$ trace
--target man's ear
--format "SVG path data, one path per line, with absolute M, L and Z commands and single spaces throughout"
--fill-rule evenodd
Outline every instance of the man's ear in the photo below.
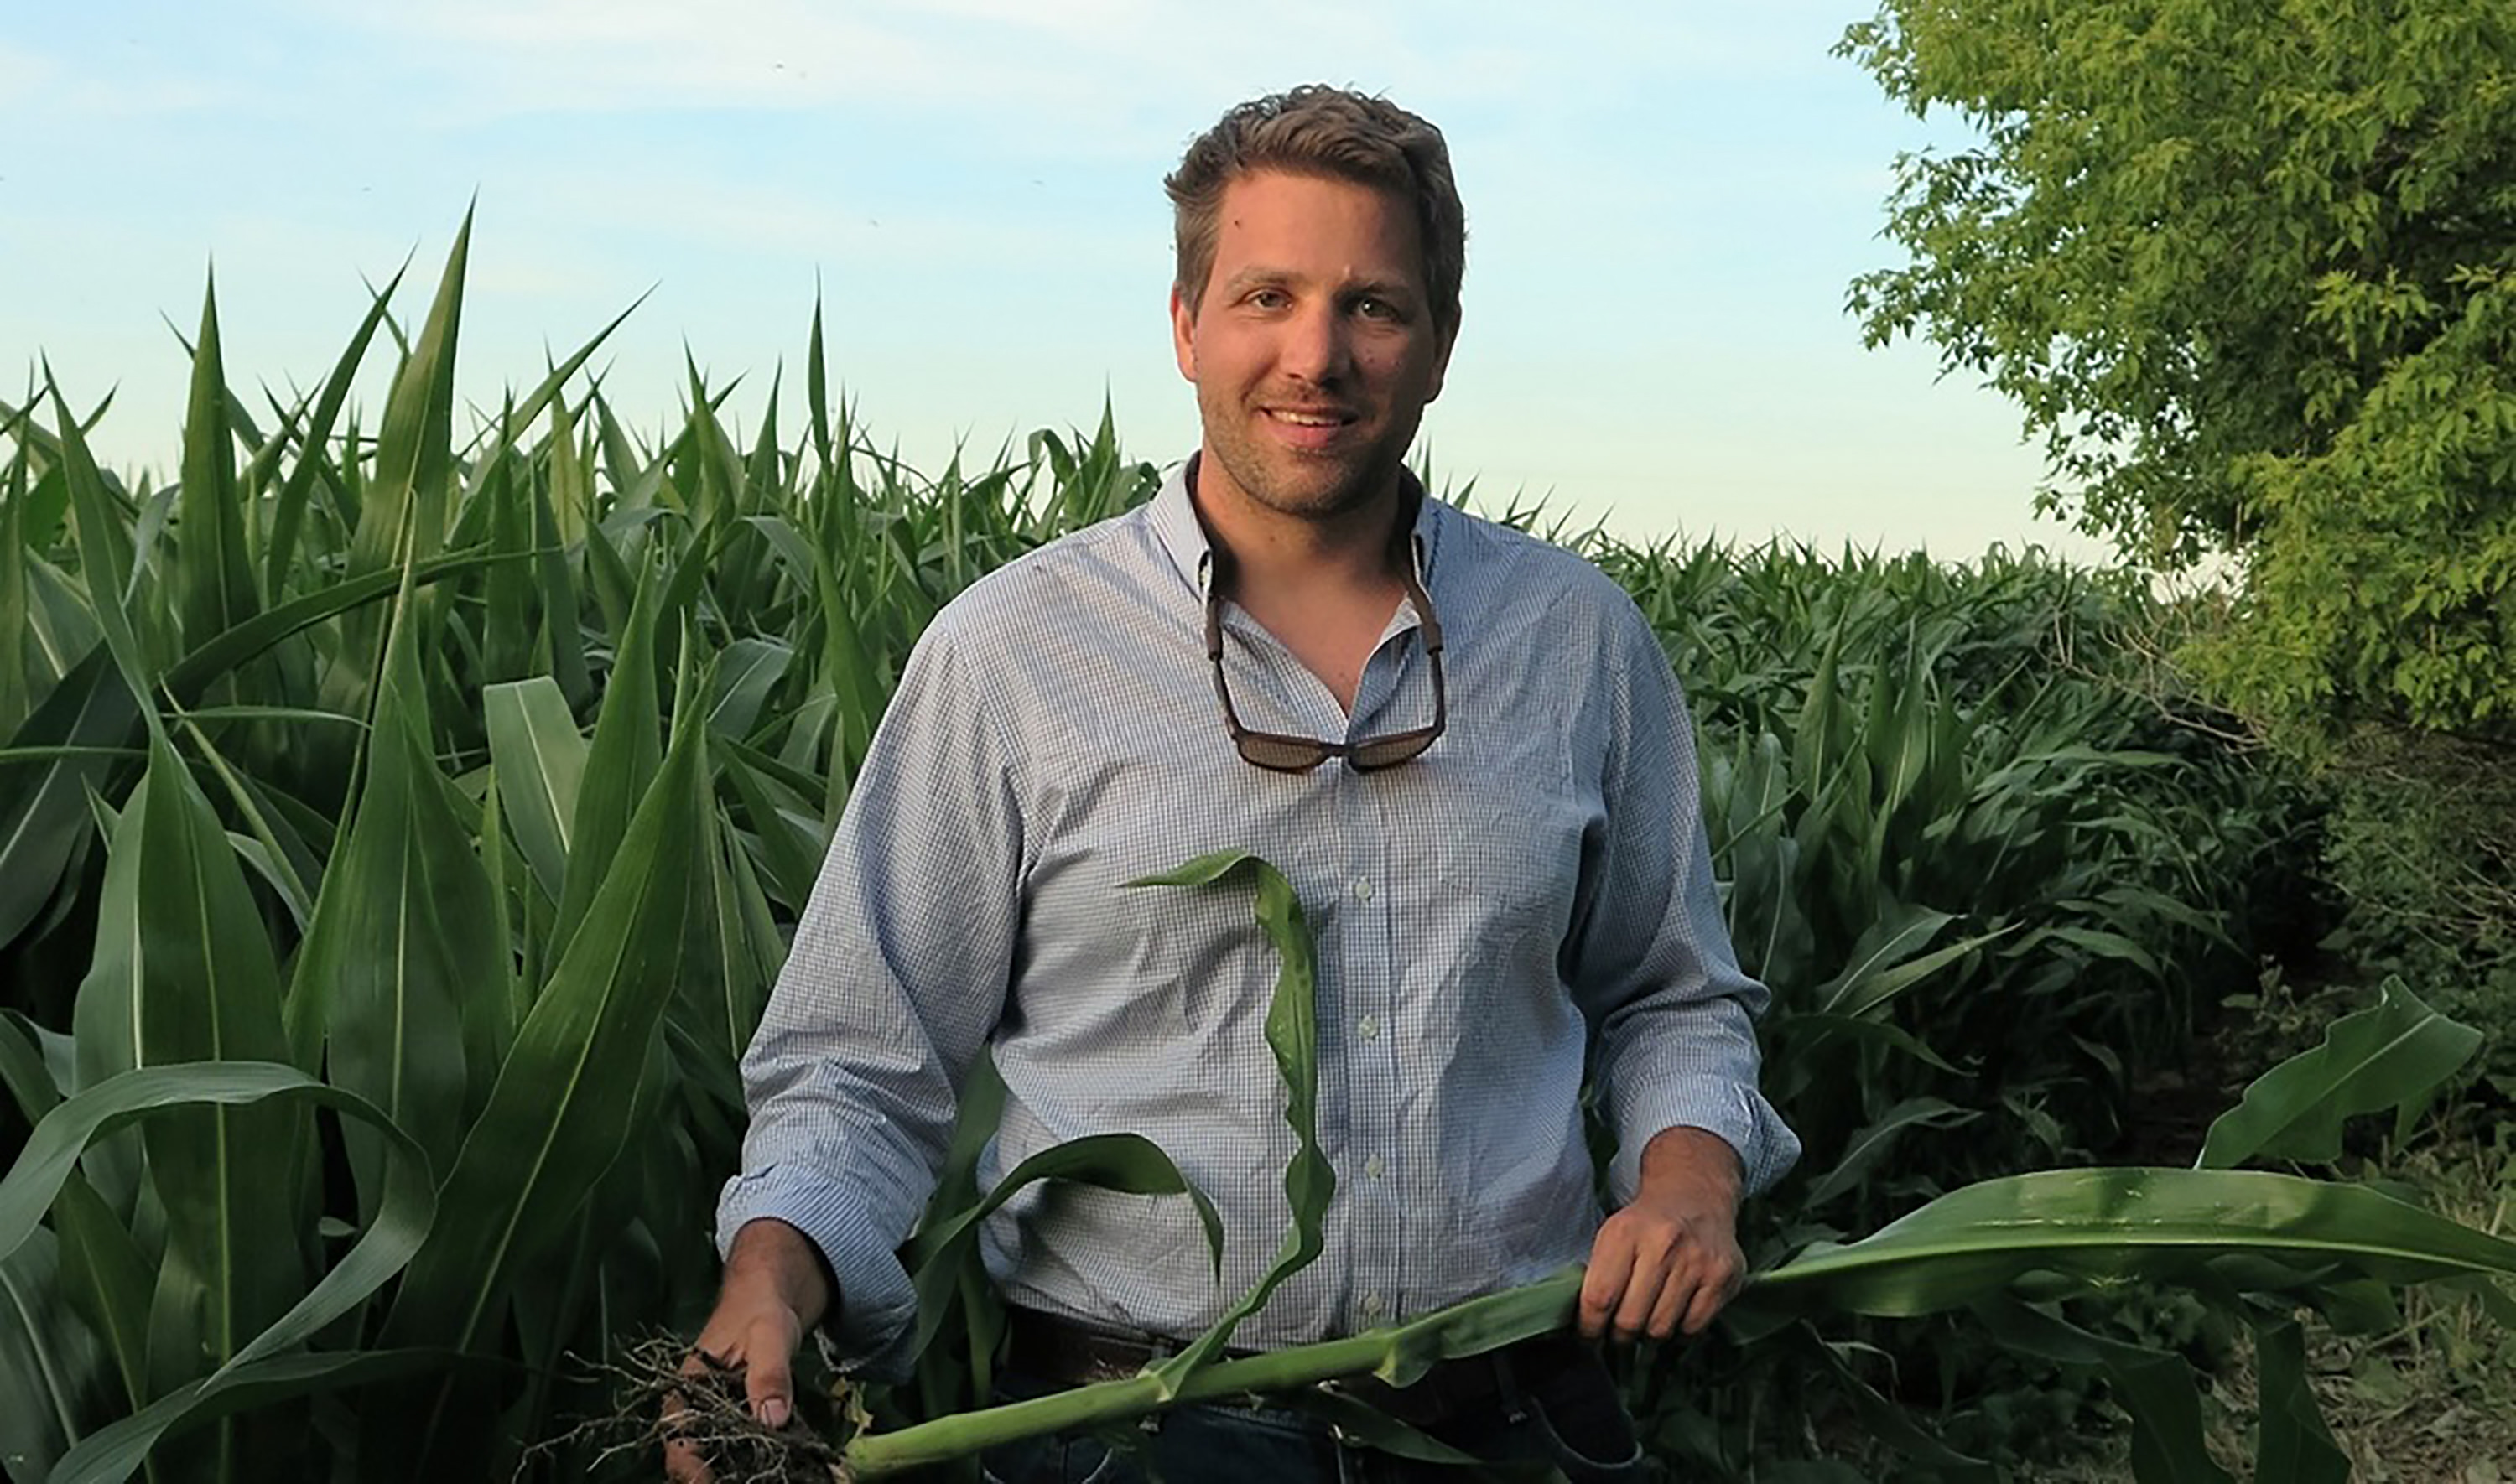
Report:
M 1193 309 L 1188 303 L 1180 286 L 1175 283 L 1171 291 L 1169 301 L 1175 354 L 1180 372 L 1185 379 L 1193 384 L 1197 380 L 1194 343 L 1195 316 Z
M 1458 326 L 1454 323 L 1442 334 L 1437 350 L 1437 356 L 1430 387 L 1425 399 L 1428 404 L 1438 398 L 1445 385 L 1447 364 L 1457 336 Z

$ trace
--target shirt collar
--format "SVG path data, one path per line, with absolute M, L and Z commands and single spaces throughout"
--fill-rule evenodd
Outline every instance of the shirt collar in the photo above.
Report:
M 1147 509 L 1147 520 L 1180 576 L 1202 602 L 1207 594 L 1213 567 L 1213 552 L 1188 491 L 1200 456 L 1193 453 L 1187 461 L 1173 469 Z M 1445 505 L 1425 492 L 1412 471 L 1402 468 L 1399 474 L 1405 493 L 1413 499 L 1416 513 L 1410 536 L 1417 581 L 1431 590 Z

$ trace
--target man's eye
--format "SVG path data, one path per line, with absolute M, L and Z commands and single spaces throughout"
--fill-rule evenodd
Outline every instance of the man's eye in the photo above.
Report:
M 1254 291 L 1249 295 L 1246 302 L 1252 307 L 1263 309 L 1271 309 L 1280 308 L 1287 302 L 1286 297 L 1280 289 L 1263 288 Z
M 1357 312 L 1367 318 L 1381 320 L 1396 320 L 1403 317 L 1397 306 L 1387 300 L 1374 296 L 1361 299 L 1357 305 Z

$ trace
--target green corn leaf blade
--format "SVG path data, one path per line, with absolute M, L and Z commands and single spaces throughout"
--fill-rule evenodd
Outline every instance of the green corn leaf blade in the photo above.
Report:
M 213 1378 L 190 1383 L 134 1415 L 101 1428 L 66 1455 L 44 1484 L 122 1484 L 140 1470 L 149 1454 L 171 1438 L 197 1427 L 330 1390 L 363 1388 L 445 1371 L 461 1359 L 440 1351 L 420 1349 L 367 1350 L 277 1354 L 226 1370 Z
M 1298 1142 L 1282 1180 L 1293 1219 L 1275 1261 L 1259 1282 L 1203 1335 L 1153 1371 L 1165 1395 L 1171 1396 L 1224 1348 L 1242 1320 L 1258 1310 L 1280 1283 L 1316 1259 L 1323 1247 L 1323 1219 L 1335 1186 L 1334 1172 L 1319 1142 L 1317 1129 L 1317 967 L 1313 941 L 1291 884 L 1272 864 L 1248 852 L 1223 850 L 1196 857 L 1168 873 L 1129 883 L 1131 886 L 1207 886 L 1243 873 L 1256 879 L 1256 917 L 1279 959 L 1279 972 L 1265 1022 L 1265 1035 L 1287 1091 L 1286 1120 Z
M 2014 926 L 1972 936 L 1911 960 L 1870 972 L 1862 982 L 1844 984 L 1839 991 L 1839 1003 L 1828 1005 L 1829 1011 L 1852 1017 L 1875 1016 L 1883 1007 L 1936 974 L 2015 930 Z
M 273 1320 L 305 1291 L 294 1205 L 306 1131 L 303 1111 L 284 1105 L 213 1104 L 173 1109 L 141 1128 L 150 1184 L 166 1213 L 167 1239 L 149 1322 L 151 1390 L 168 1390 L 235 1356 L 250 1335 Z M 128 922 L 100 923 L 100 936 L 128 930 L 135 942 L 139 1065 L 287 1058 L 277 967 L 240 868 L 213 812 L 162 733 L 152 738 L 145 807 L 139 809 L 134 911 Z
M 28 585 L 30 552 L 25 531 L 27 458 L 22 445 L 7 470 L 8 488 L 0 493 L 0 738 L 14 735 L 31 713 L 45 688 L 38 682 L 39 663 L 28 651 L 33 644 Z M 0 943 L 8 936 L 0 931 Z
M 95 1422 L 110 1391 L 111 1374 L 105 1347 L 65 1299 L 60 1274 L 60 1250 L 53 1231 L 38 1228 L 22 1246 L 0 1260 L 0 1463 L 11 1479 L 39 1479 Z
M 587 666 L 577 592 L 553 506 L 545 491 L 537 487 L 529 492 L 536 549 L 534 568 L 540 604 L 540 620 L 534 655 L 561 686 L 572 706 L 591 701 L 594 691 Z M 552 442 L 551 478 L 556 486 L 563 443 Z
M 2239 1103 L 2211 1124 L 2197 1168 L 2227 1169 L 2264 1158 L 2327 1164 L 2340 1157 L 2343 1126 L 2352 1116 L 2393 1109 L 2404 1121 L 2416 1116 L 2437 1090 L 2481 1048 L 2482 1033 L 2434 1011 L 2396 977 L 2383 983 L 2379 1005 L 2332 1022 L 2322 1044 L 2272 1068 L 2248 1087 Z
M 213 681 L 296 634 L 359 607 L 385 599 L 397 592 L 404 579 L 400 569 L 390 569 L 345 580 L 259 613 L 252 619 L 196 646 L 165 673 L 165 689 L 181 703 L 190 703 Z M 409 576 L 416 586 L 427 587 L 514 557 L 495 553 L 465 552 L 416 563 Z
M 1840 674 L 1849 622 L 1838 619 L 1831 631 L 1796 718 L 1792 775 L 1813 797 L 1832 783 L 1847 747 L 1850 725 L 1841 694 Z
M 2107 1377 L 2115 1400 L 2132 1419 L 2131 1460 L 2137 1484 L 2234 1484 L 2233 1478 L 2211 1459 L 2206 1448 L 2199 1386 L 2191 1367 L 2181 1356 L 2102 1337 L 2015 1299 L 1996 1298 L 1977 1305 L 1978 1316 L 2004 1345 L 2070 1368 L 2094 1371 Z
M 154 679 L 125 604 L 131 583 L 133 555 L 112 507 L 113 503 L 83 433 L 47 370 L 47 383 L 60 416 L 62 458 L 78 543 L 82 579 L 89 611 L 98 624 L 116 668 L 133 697 L 150 696 Z M 143 708 L 153 728 L 154 715 Z
M 908 1244 L 907 1257 L 912 1270 L 922 1269 L 942 1244 L 938 1234 L 984 1198 L 976 1177 L 986 1144 L 998 1132 L 1007 1092 L 989 1050 L 983 1047 L 956 1094 L 955 1125 L 925 1214 Z
M 840 702 L 840 740 L 834 772 L 853 779 L 861 763 L 867 744 L 888 701 L 889 689 L 881 678 L 851 603 L 826 554 L 817 554 L 816 576 L 823 628 L 822 674 Z
M 322 454 L 377 328 L 385 319 L 390 300 L 408 269 L 407 260 L 382 288 L 372 293 L 370 306 L 322 386 L 300 439 L 300 455 L 278 494 L 273 509 L 270 541 L 265 552 L 264 585 L 267 602 L 277 603 L 285 591 L 286 579 L 297 563 L 306 514 L 316 479 L 328 463 Z
M 768 911 L 755 879 L 735 872 L 743 853 L 720 808 L 705 811 L 701 863 L 707 875 L 702 888 L 692 894 L 692 923 L 686 946 L 692 964 L 683 980 L 678 1012 L 708 1066 L 722 1073 L 734 1092 L 729 1107 L 740 1107 L 736 1067 L 763 1010 L 775 970 L 758 952 L 754 932 L 755 917 Z
M 572 849 L 571 837 L 587 761 L 587 745 L 558 682 L 547 676 L 488 686 L 483 692 L 486 728 L 503 812 L 521 853 L 550 901 L 562 900 Z
M 1185 1177 L 1158 1145 L 1137 1134 L 1088 1134 L 1036 1152 L 1001 1177 L 985 1199 L 962 1212 L 930 1237 L 920 1233 L 919 1246 L 927 1253 L 912 1280 L 918 1296 L 918 1321 L 913 1349 L 921 1354 L 941 1332 L 966 1264 L 975 1261 L 980 1223 L 1021 1190 L 1045 1179 L 1065 1179 L 1133 1195 L 1185 1194 L 1192 1200 L 1205 1233 L 1211 1257 L 1219 1271 L 1223 1245 L 1221 1217 L 1206 1196 Z
M 718 671 L 716 688 L 709 715 L 709 725 L 720 739 L 744 740 L 753 734 L 774 688 L 794 658 L 794 651 L 779 641 L 745 637 L 729 645 Z
M 1381 1455 L 1470 1471 L 1466 1476 L 1486 1481 L 1527 1480 L 1531 1484 L 1551 1484 L 1564 1476 L 1544 1462 L 1482 1463 L 1477 1456 L 1449 1445 L 1344 1392 L 1321 1386 L 1272 1399 L 1273 1404 L 1329 1424 L 1342 1445 L 1366 1447 Z
M 1802 1348 L 1818 1356 L 1844 1398 L 1850 1402 L 1855 1419 L 1871 1436 L 1958 1484 L 1993 1484 L 1997 1474 L 1988 1462 L 1953 1449 L 1914 1422 L 1911 1411 L 1880 1393 L 1854 1371 L 1834 1345 L 1820 1340 L 1805 1328 L 1799 1333 L 1810 1341 Z
M 477 838 L 481 845 L 483 873 L 489 885 L 493 914 L 492 929 L 496 943 L 507 944 L 517 942 L 516 926 L 510 909 L 512 886 L 511 855 L 516 855 L 514 866 L 522 867 L 521 857 L 506 838 L 501 795 L 493 769 L 487 787 L 483 789 L 482 825 Z M 520 1024 L 530 1005 L 515 954 L 500 954 L 499 996 L 508 1008 L 502 1022 L 510 1027 Z M 506 1041 L 473 1065 L 476 1075 L 493 1076 L 513 1045 L 511 1032 Z
M 291 853 L 291 841 L 283 838 L 286 822 L 274 818 L 260 791 L 231 764 L 199 722 L 203 718 L 192 712 L 178 716 L 182 732 L 209 765 L 232 807 L 248 826 L 247 835 L 228 834 L 231 848 L 273 887 L 302 929 L 309 916 L 309 894 L 296 865 L 304 852 Z
M 52 691 L 13 738 L 14 748 L 59 747 L 69 750 L 41 764 L 0 768 L 0 946 L 13 941 L 35 921 L 60 888 L 63 871 L 92 827 L 84 800 L 91 789 L 104 790 L 117 760 L 102 750 L 133 747 L 142 731 L 140 711 L 125 680 L 102 644 L 91 650 Z
M 466 822 L 448 799 L 434 758 L 429 704 L 418 659 L 422 611 L 405 597 L 395 612 L 359 792 L 342 843 L 324 874 L 312 925 L 298 958 L 287 1007 L 291 1041 L 302 1051 L 320 1041 L 333 1083 L 373 1102 L 425 1152 L 433 1169 L 450 1169 L 469 1110 L 470 1042 L 496 1042 L 495 1034 L 466 1033 L 470 1018 L 504 1015 L 502 942 L 496 937 L 489 885 Z M 343 1131 L 363 1224 L 383 1199 L 390 1164 L 388 1148 L 359 1128 Z
M 245 504 L 236 477 L 233 441 L 235 425 L 225 375 L 213 283 L 205 289 L 199 333 L 193 349 L 189 401 L 183 440 L 179 517 L 181 540 L 176 553 L 175 578 L 182 631 L 195 642 L 251 618 L 258 604 L 244 528 Z
M 1815 1208 L 1864 1183 L 1900 1136 L 1913 1128 L 1948 1129 L 1973 1121 L 1979 1114 L 1935 1097 L 1906 1098 L 1855 1134 L 1832 1170 L 1814 1183 L 1805 1198 L 1805 1208 Z
M 533 635 L 529 605 L 534 584 L 530 498 L 519 461 L 501 447 L 482 480 L 482 499 L 489 509 L 489 545 L 492 550 L 519 559 L 492 567 L 488 573 L 482 617 L 483 678 L 492 682 L 520 680 L 530 674 Z
M 2156 955 L 2126 935 L 2106 929 L 2063 926 L 2046 929 L 2049 936 L 2071 944 L 2098 957 L 2129 963 L 2156 977 L 2163 972 Z
M 329 1273 L 252 1338 L 236 1344 L 216 1370 L 189 1378 L 136 1416 L 97 1433 L 66 1458 L 52 1477 L 121 1481 L 137 1468 L 158 1436 L 197 1414 L 231 1385 L 250 1379 L 255 1367 L 299 1346 L 366 1300 L 410 1258 L 434 1218 L 433 1181 L 423 1154 L 370 1104 L 282 1063 L 239 1060 L 147 1067 L 116 1076 L 63 1102 L 39 1123 L 17 1162 L 0 1181 L 0 1257 L 15 1253 L 39 1230 L 41 1217 L 70 1187 L 82 1150 L 136 1121 L 146 1130 L 184 1113 L 307 1104 L 330 1108 L 378 1131 L 394 1145 L 396 1174 L 374 1221 Z M 309 1388 L 302 1381 L 293 1391 L 263 1387 L 253 1404 L 268 1404 Z M 356 1356 L 294 1357 L 297 1369 L 317 1359 L 334 1368 Z
M 1795 1056 L 1802 1056 L 1835 1037 L 1890 1049 L 1952 1077 L 1961 1077 L 1968 1074 L 1944 1058 L 1918 1038 L 1897 1026 L 1882 1021 L 1808 1011 L 1777 1021 L 1776 1038 L 1787 1038 Z
M 1919 953 L 1956 918 L 1951 914 L 1889 901 L 1875 922 L 1863 932 L 1841 973 L 1816 992 L 1817 1003 L 1825 1013 L 1854 1013 L 1846 1008 L 1873 979 Z
M 439 555 L 448 527 L 454 473 L 451 422 L 454 399 L 455 354 L 473 218 L 468 209 L 448 255 L 440 287 L 419 337 L 394 378 L 378 435 L 373 478 L 366 489 L 349 556 L 348 574 L 353 578 L 398 567 L 403 541 L 421 561 Z
M 619 634 L 625 630 L 639 583 L 621 554 L 606 523 L 589 523 L 584 540 L 586 582 L 598 608 L 604 633 Z
M 666 596 L 653 578 L 651 565 L 639 581 L 587 754 L 568 837 L 571 861 L 609 861 L 657 773 L 663 717 L 657 677 L 656 633 Z M 551 953 L 563 958 L 606 876 L 599 870 L 568 872 L 551 942 Z
M 2373 1277 L 2397 1284 L 2476 1275 L 2516 1276 L 2516 1243 L 2493 1237 L 2360 1186 L 2255 1172 L 2149 1169 L 2091 1169 L 2046 1172 L 1989 1180 L 1951 1192 L 1851 1245 L 1816 1247 L 1754 1278 L 1735 1307 L 1743 1321 L 1762 1311 L 1809 1314 L 1848 1311 L 1883 1317 L 1910 1317 L 1973 1304 L 2030 1273 L 2046 1272 L 2090 1285 L 2187 1278 L 2231 1258 L 2260 1258 L 2335 1277 Z
M 550 1247 L 624 1144 L 637 1089 L 619 1069 L 640 1064 L 673 992 L 695 838 L 704 765 L 703 727 L 682 727 L 608 866 L 577 932 L 520 1028 L 482 1114 L 476 1120 L 443 1185 L 442 1202 L 450 1214 L 411 1265 L 386 1331 L 392 1341 L 471 1348 L 482 1342 L 524 1263 Z
M 52 1212 L 61 1240 L 56 1267 L 59 1292 L 110 1358 L 122 1399 L 134 1407 L 146 1396 L 147 1319 L 155 1274 L 128 1232 L 82 1176 L 74 1171 L 65 1176 Z M 66 1064 L 56 1071 L 37 1040 L 42 1033 L 15 1011 L 0 1016 L 0 1074 L 31 1129 L 62 1102 L 62 1089 L 74 1074 Z
M 824 350 L 822 302 L 818 281 L 807 353 L 807 407 L 813 446 L 819 466 L 826 472 L 833 464 L 833 449 L 828 413 L 828 388 Z
M 547 534 L 556 534 L 556 542 L 544 541 L 565 550 L 579 546 L 597 515 L 594 484 L 586 447 L 579 440 L 573 417 L 564 396 L 554 396 L 551 403 L 551 425 L 545 440 L 549 460 L 546 505 Z
M 76 578 L 40 556 L 28 552 L 21 561 L 28 581 L 27 637 L 32 646 L 28 656 L 37 689 L 63 677 L 89 652 L 104 649 L 104 634 Z M 67 480 L 57 468 L 45 481 L 66 493 Z
M 53 1221 L 62 1241 L 61 1280 L 65 1298 L 106 1348 L 111 1360 L 121 1405 L 135 1407 L 147 1396 L 148 1319 L 156 1279 L 155 1269 L 134 1236 L 84 1178 L 74 1174 L 63 1184 L 53 1208 Z
M 2303 1329 L 2292 1317 L 2259 1317 L 2254 1326 L 2258 1407 L 2255 1480 L 2296 1484 L 2348 1484 L 2352 1474 L 2350 1460 L 2333 1438 L 2310 1382 Z
M 750 751 L 731 742 L 725 748 L 727 759 L 722 775 L 739 801 L 751 825 L 751 834 L 770 883 L 790 909 L 800 910 L 813 888 L 826 846 L 804 804 L 782 780 L 770 774 Z

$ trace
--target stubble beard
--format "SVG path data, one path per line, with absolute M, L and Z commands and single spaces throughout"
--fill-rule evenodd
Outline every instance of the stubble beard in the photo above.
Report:
M 1385 439 L 1335 457 L 1309 457 L 1289 449 L 1267 447 L 1250 427 L 1251 414 L 1236 399 L 1219 406 L 1198 387 L 1206 447 L 1238 490 L 1254 503 L 1274 513 L 1303 520 L 1325 523 L 1361 511 L 1393 488 L 1403 457 L 1404 444 Z

